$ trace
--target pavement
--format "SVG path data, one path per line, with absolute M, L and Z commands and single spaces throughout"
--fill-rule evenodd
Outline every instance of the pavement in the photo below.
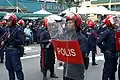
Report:
M 31 46 L 26 46 L 25 49 L 26 56 L 25 54 L 24 57 L 21 58 L 23 68 L 25 79 L 26 80 L 42 80 L 43 76 L 40 70 L 41 70 L 40 67 L 40 46 L 38 45 L 29 45 Z M 101 79 L 102 75 L 102 71 L 104 62 L 104 60 L 103 54 L 101 54 L 98 48 L 98 53 L 96 58 L 96 62 L 99 64 L 96 66 L 92 66 L 91 63 L 92 62 L 91 55 L 90 56 L 90 63 L 89 68 L 86 72 L 85 70 L 85 79 L 83 80 L 103 80 Z M 49 71 L 47 76 L 48 78 L 48 80 L 62 80 L 63 72 L 63 67 L 59 67 L 58 62 L 60 62 L 56 60 L 55 69 L 55 71 L 56 75 L 60 78 L 54 79 L 50 78 L 49 75 Z M 8 76 L 7 71 L 4 64 L 0 64 L 0 80 L 8 80 Z M 115 79 L 118 80 L 117 78 Z M 117 77 L 117 75 L 115 76 Z

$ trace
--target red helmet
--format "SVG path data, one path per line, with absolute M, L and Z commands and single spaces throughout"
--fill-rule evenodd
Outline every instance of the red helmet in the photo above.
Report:
M 87 23 L 90 28 L 94 28 L 95 27 L 95 23 L 91 20 L 88 20 Z
M 111 15 L 108 15 L 103 21 L 107 26 L 111 26 L 109 25 L 114 24 L 113 18 L 115 17 Z
M 6 20 L 2 20 L 2 24 L 5 25 L 6 25 L 7 21 L 6 23 Z
M 44 17 L 42 25 L 47 28 L 48 28 L 48 20 L 49 19 L 45 18 Z
M 80 15 L 78 14 L 76 14 L 71 12 L 69 13 L 68 13 L 65 15 L 66 19 L 66 21 L 71 20 L 75 20 L 75 24 L 76 26 L 74 27 L 80 27 L 80 24 L 82 24 L 82 19 Z
M 4 17 L 3 19 L 8 20 L 12 20 L 12 24 L 15 25 L 17 21 L 17 18 L 15 14 L 11 14 L 7 13 Z
M 24 20 L 20 19 L 18 22 L 19 25 L 24 25 L 25 21 L 24 23 Z

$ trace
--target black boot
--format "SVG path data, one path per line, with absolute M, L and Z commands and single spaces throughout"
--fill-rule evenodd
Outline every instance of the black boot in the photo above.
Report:
M 98 63 L 97 65 L 94 61 L 92 64 L 94 66 L 98 65 Z
M 53 78 L 57 78 L 59 77 L 54 74 L 51 74 L 50 77 Z
M 47 80 L 47 77 L 43 77 L 43 80 Z

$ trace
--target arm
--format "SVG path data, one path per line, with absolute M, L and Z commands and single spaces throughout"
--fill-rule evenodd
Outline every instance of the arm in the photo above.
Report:
M 107 29 L 105 32 L 104 30 L 103 34 L 102 32 L 99 38 L 97 40 L 97 44 L 99 48 L 103 51 L 105 51 L 105 48 L 103 43 L 102 42 L 106 39 L 109 32 Z
M 24 43 L 24 34 L 22 33 L 17 29 L 16 36 L 14 39 L 14 41 L 15 45 L 23 45 Z
M 81 51 L 85 54 L 89 54 L 90 49 L 89 48 L 89 44 L 85 36 L 81 34 L 79 34 L 79 36 L 78 40 L 80 45 Z
M 49 33 L 45 32 L 42 32 L 40 36 L 40 40 L 39 43 L 42 44 L 48 44 L 50 39 Z

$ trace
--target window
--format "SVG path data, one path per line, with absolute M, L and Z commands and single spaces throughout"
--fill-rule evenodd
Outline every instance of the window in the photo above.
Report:
M 47 9 L 50 9 L 50 7 L 51 6 L 47 5 Z

